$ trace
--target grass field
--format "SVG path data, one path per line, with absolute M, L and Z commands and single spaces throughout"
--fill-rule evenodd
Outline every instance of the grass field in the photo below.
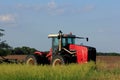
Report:
M 99 56 L 101 57 L 97 57 L 97 61 L 96 65 L 93 63 L 92 62 L 85 64 L 79 65 L 81 64 L 72 64 L 68 65 L 60 66 L 53 67 L 49 65 L 44 66 L 40 65 L 42 66 L 34 66 L 18 64 L 0 64 L 0 80 L 102 80 L 100 79 L 105 80 L 120 80 L 120 61 L 118 56 L 118 58 L 116 57 L 112 58 L 114 57 L 103 57 Z

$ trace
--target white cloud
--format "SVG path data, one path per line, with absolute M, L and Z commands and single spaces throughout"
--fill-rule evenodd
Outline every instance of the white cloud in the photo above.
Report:
M 78 14 L 86 12 L 90 12 L 90 11 L 94 10 L 95 6 L 95 5 L 92 4 L 88 5 L 84 5 L 84 6 L 79 8 L 74 6 L 71 4 L 61 4 L 63 5 L 58 4 L 53 0 L 49 0 L 51 1 L 47 3 L 42 5 L 29 5 L 25 4 L 27 5 L 21 4 L 17 4 L 16 6 L 17 10 L 25 10 L 23 12 L 27 11 L 31 11 L 32 9 L 32 12 L 43 13 L 51 15 L 59 15 L 68 14 L 66 15 L 71 14 Z
M 16 21 L 16 15 L 10 14 L 0 14 L 0 26 L 6 27 L 10 26 L 8 27 L 16 27 L 17 26 Z
M 64 13 L 64 9 L 62 8 L 59 7 L 61 6 L 58 6 L 56 2 L 54 0 L 50 0 L 52 1 L 48 2 L 47 7 L 47 12 L 51 15 L 59 15 Z
M 63 5 L 59 5 L 53 0 L 52 0 L 46 4 L 42 5 L 29 5 L 25 4 L 27 5 L 22 4 L 18 4 L 14 7 L 18 10 L 24 10 L 24 13 L 26 11 L 30 11 L 39 13 L 43 13 L 51 15 L 60 15 L 65 13 L 65 11 Z M 66 7 L 66 6 L 65 5 L 65 7 Z
M 76 14 L 83 13 L 87 13 L 95 9 L 95 5 L 93 4 L 85 5 L 82 7 L 78 8 L 72 5 L 66 5 L 68 4 L 64 5 L 57 5 L 57 2 L 56 4 L 54 0 L 52 0 L 52 1 L 48 3 L 47 7 L 48 9 L 48 13 L 53 14 L 51 15 L 56 15 L 69 14 L 67 13 L 71 14 L 78 13 Z M 71 8 L 71 6 L 72 6 L 72 7 Z
M 3 14 L 5 15 L 0 15 L 0 21 L 3 22 L 11 22 L 15 21 L 15 16 L 10 14 Z
M 48 2 L 47 7 L 47 13 L 51 15 L 59 15 L 64 14 L 64 10 L 65 12 L 64 8 L 60 8 L 62 7 L 58 5 L 57 4 L 54 0 L 50 0 L 52 1 Z
M 52 0 L 51 2 L 48 2 L 48 7 L 49 9 L 53 9 L 57 8 L 57 3 L 56 5 L 55 1 Z

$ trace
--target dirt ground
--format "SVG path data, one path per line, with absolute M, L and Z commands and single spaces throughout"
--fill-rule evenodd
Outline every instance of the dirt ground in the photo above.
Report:
M 9 56 L 5 56 L 4 58 L 9 59 L 14 59 L 21 60 L 26 59 L 24 58 L 28 55 L 7 55 Z M 0 59 L 2 59 L 1 56 Z
M 116 63 L 120 62 L 120 56 L 98 56 L 96 57 L 97 63 L 99 61 L 104 62 L 109 64 L 112 63 Z M 25 59 L 27 55 L 7 55 L 9 56 L 5 56 L 5 58 L 10 59 L 14 59 L 21 60 Z M 2 59 L 1 56 L 0 59 Z
M 120 56 L 97 56 L 97 61 L 101 61 L 109 64 L 112 63 L 119 63 L 120 61 Z
M 13 60 L 17 60 L 17 62 L 23 63 L 25 59 L 27 56 L 28 55 L 10 55 L 3 57 L 6 59 Z M 0 56 L 0 60 L 3 60 L 2 56 L 1 58 Z
M 102 67 L 110 69 L 119 68 L 120 68 L 120 56 L 97 56 L 97 62 L 98 66 L 100 62 L 101 63 L 104 65 Z

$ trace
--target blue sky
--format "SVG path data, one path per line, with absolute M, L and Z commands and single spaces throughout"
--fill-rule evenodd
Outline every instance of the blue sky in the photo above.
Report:
M 59 29 L 63 31 L 63 33 L 67 33 L 72 32 L 72 33 L 77 35 L 78 36 L 89 37 L 89 42 L 85 42 L 84 40 L 80 40 L 79 44 L 82 43 L 86 45 L 93 46 L 97 48 L 97 51 L 104 52 L 120 52 L 120 24 L 120 0 L 0 0 L 0 28 L 5 29 L 5 36 L 1 39 L 3 40 L 7 40 L 7 41 L 11 46 L 16 47 L 27 46 L 35 48 L 42 51 L 47 50 L 51 47 L 51 39 L 48 39 L 48 34 L 53 33 L 58 33 Z

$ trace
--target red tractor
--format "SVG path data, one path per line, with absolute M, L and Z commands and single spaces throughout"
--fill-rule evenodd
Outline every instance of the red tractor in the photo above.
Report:
M 58 34 L 52 34 L 48 35 L 48 38 L 52 38 L 52 47 L 48 53 L 44 52 L 37 51 L 33 53 L 35 54 L 28 55 L 25 60 L 26 64 L 30 64 L 34 65 L 39 64 L 52 64 L 53 66 L 55 65 L 59 65 L 72 63 L 76 63 L 80 64 L 82 63 L 86 63 L 90 61 L 92 61 L 96 62 L 96 49 L 92 47 L 83 45 L 79 45 L 75 44 L 75 39 L 86 39 L 88 42 L 88 38 L 80 37 L 78 37 L 74 35 L 71 34 L 73 33 L 67 34 L 62 34 L 62 33 L 60 30 Z

